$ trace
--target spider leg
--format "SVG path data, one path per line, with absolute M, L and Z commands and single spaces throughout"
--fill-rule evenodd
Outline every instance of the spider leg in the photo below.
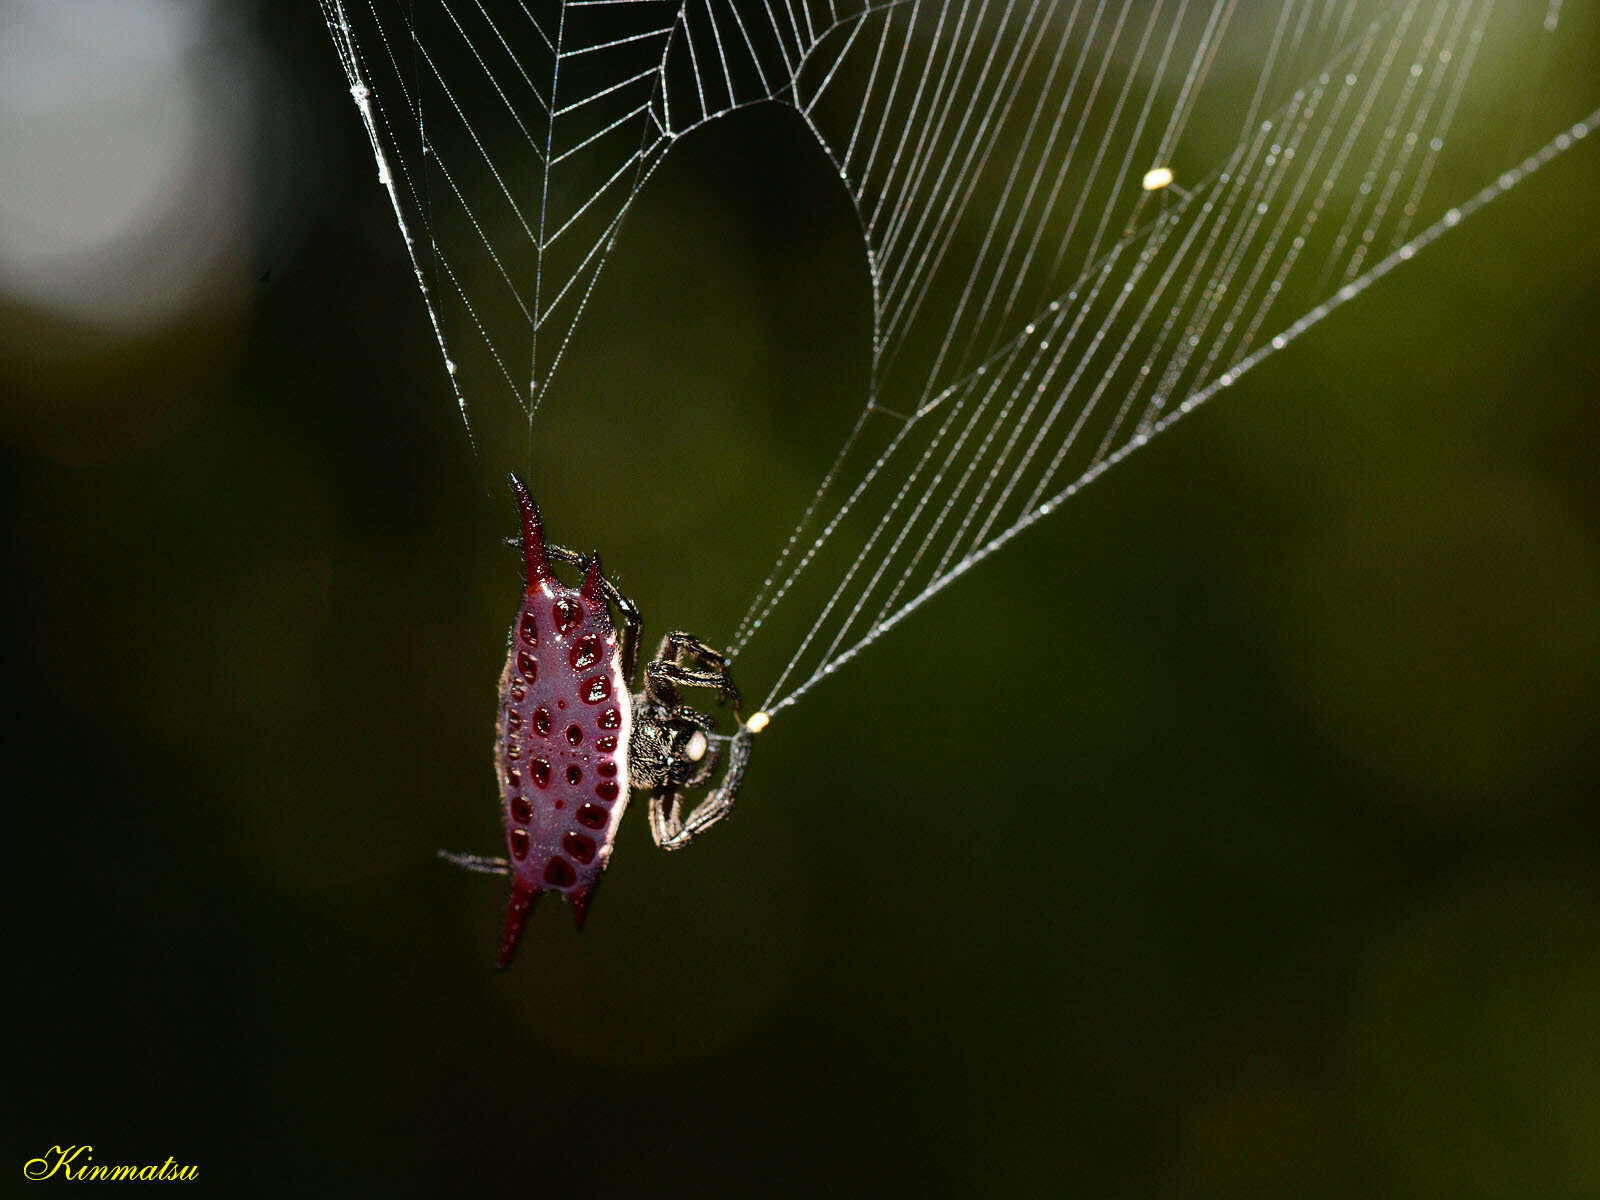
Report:
M 692 777 L 685 783 L 684 787 L 697 788 L 704 786 L 712 778 L 721 762 L 721 751 L 712 745 L 708 744 L 706 753 L 698 769 Z
M 670 707 L 678 706 L 677 686 L 694 686 L 714 688 L 719 692 L 719 702 L 731 702 L 736 715 L 740 709 L 741 695 L 730 675 L 726 657 L 694 636 L 683 631 L 672 631 L 663 637 L 656 656 L 646 667 L 647 694 Z
M 622 615 L 623 627 L 621 638 L 621 650 L 623 677 L 626 682 L 634 678 L 643 619 L 637 606 L 607 579 L 602 578 L 602 586 L 608 599 Z
M 451 864 L 476 873 L 503 875 L 510 874 L 510 863 L 504 858 L 476 855 L 439 850 L 438 857 Z
M 648 812 L 652 838 L 657 845 L 664 847 L 676 832 L 681 832 L 680 802 L 675 785 L 669 784 L 653 789 L 648 806 Z
M 735 803 L 749 759 L 752 735 L 743 726 L 730 740 L 730 752 L 727 770 L 720 785 L 693 809 L 685 820 L 680 815 L 680 804 L 674 788 L 658 788 L 653 792 L 650 807 L 651 832 L 657 846 L 670 851 L 682 848 L 730 813 Z
M 713 776 L 721 757 L 721 752 L 711 740 L 714 735 L 714 724 L 708 717 L 687 706 L 680 706 L 672 712 L 674 717 L 699 729 L 706 735 L 706 751 L 693 775 L 677 786 L 685 788 L 697 788 L 702 786 Z

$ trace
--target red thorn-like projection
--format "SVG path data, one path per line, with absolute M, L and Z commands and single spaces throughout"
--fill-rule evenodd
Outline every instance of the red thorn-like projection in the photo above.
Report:
M 579 590 L 580 594 L 584 599 L 597 604 L 602 602 L 602 575 L 599 551 L 595 551 L 592 556 L 588 570 Z
M 500 970 L 505 970 L 510 964 L 521 938 L 533 906 L 541 892 L 519 879 L 514 879 L 509 898 L 496 966 Z
M 545 549 L 544 536 L 539 511 L 524 483 L 513 473 L 510 477 L 511 486 L 519 505 L 522 525 L 522 549 L 524 564 L 525 586 L 531 590 L 550 575 L 550 571 Z
M 575 889 L 568 893 L 568 898 L 573 910 L 575 925 L 581 931 L 585 922 L 590 901 L 598 885 L 598 879 L 594 883 Z

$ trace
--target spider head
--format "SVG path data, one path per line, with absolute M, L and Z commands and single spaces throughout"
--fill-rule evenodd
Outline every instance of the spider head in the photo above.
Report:
M 635 701 L 628 762 L 631 786 L 642 789 L 696 787 L 707 780 L 716 766 L 717 756 L 708 736 L 714 726 L 708 718 L 683 705 L 671 707 L 641 695 Z

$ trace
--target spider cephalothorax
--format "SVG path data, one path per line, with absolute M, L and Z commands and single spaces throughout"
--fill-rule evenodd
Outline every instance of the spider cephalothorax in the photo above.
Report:
M 677 710 L 647 696 L 636 699 L 629 762 L 631 784 L 636 788 L 649 789 L 660 787 L 694 788 L 706 782 L 715 769 L 718 753 L 707 737 L 713 729 L 710 721 L 692 710 L 680 706 Z
M 510 480 L 519 504 L 525 591 L 511 634 L 500 686 L 495 755 L 509 859 L 450 854 L 444 857 L 470 869 L 511 875 L 512 884 L 497 966 L 508 966 L 538 894 L 557 891 L 569 898 L 579 925 L 610 856 L 630 788 L 649 790 L 651 834 L 664 849 L 678 849 L 727 814 L 733 806 L 749 755 L 750 737 L 763 723 L 741 724 L 731 737 L 718 737 L 712 720 L 681 702 L 680 687 L 712 687 L 738 716 L 740 698 L 723 655 L 686 633 L 668 633 L 645 670 L 643 690 L 629 693 L 641 622 L 638 609 L 603 576 L 597 554 L 588 559 L 545 542 L 538 509 L 520 479 Z M 707 784 L 721 759 L 718 741 L 729 743 L 727 775 L 684 820 L 678 792 Z M 579 568 L 584 578 L 577 590 L 564 586 L 549 567 L 551 559 Z M 623 617 L 620 634 L 611 609 Z

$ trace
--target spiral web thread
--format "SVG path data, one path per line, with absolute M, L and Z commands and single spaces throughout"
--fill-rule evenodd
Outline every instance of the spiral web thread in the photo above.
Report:
M 1518 64 L 1582 62 L 1594 12 L 1493 0 L 1294 0 L 1268 7 L 1231 0 L 844 0 L 320 0 L 408 248 L 467 428 L 479 406 L 515 404 L 531 426 L 633 201 L 677 139 L 738 108 L 774 101 L 799 116 L 831 161 L 860 221 L 873 309 L 871 376 L 860 417 L 756 592 L 728 650 L 737 655 L 772 628 L 800 630 L 763 708 L 786 708 L 945 587 L 1139 447 L 1590 133 L 1600 112 L 1539 113 L 1533 152 L 1504 151 L 1500 124 L 1472 117 L 1475 77 L 1488 77 L 1483 105 L 1534 77 Z M 1484 186 L 1470 164 L 1500 152 L 1509 166 Z

